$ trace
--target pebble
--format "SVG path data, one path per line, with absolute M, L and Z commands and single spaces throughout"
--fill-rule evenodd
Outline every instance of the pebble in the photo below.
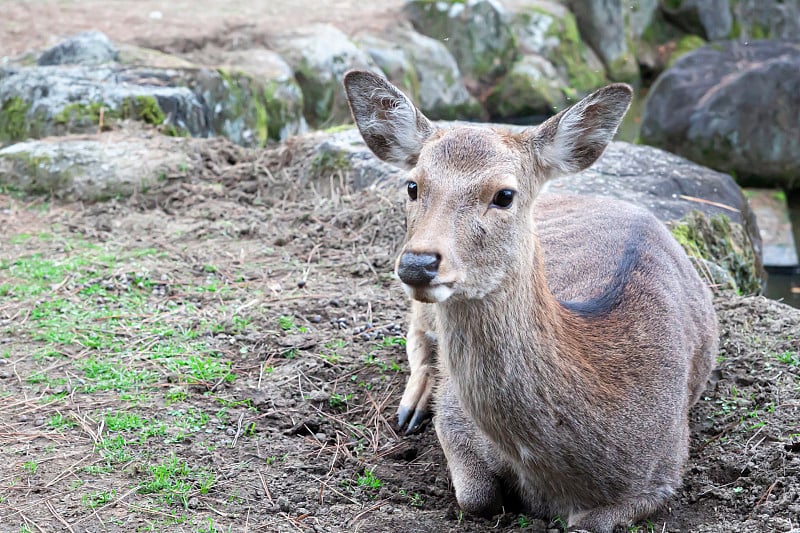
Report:
M 0 371 L 0 379 L 6 379 L 10 377 L 11 375 L 9 371 L 3 370 L 4 371 Z
M 234 436 L 236 435 L 236 431 L 232 428 L 228 428 L 227 430 L 226 428 L 226 434 L 229 436 Z
M 19 420 L 21 422 L 26 422 L 30 419 L 29 418 L 27 415 L 23 414 L 24 415 L 20 415 Z
M 276 502 L 281 511 L 286 512 L 288 512 L 291 508 L 291 504 L 288 498 L 284 496 L 279 496 L 281 497 L 278 497 Z
M 36 426 L 41 426 L 45 424 L 45 420 L 43 417 L 39 417 L 35 419 L 34 424 Z

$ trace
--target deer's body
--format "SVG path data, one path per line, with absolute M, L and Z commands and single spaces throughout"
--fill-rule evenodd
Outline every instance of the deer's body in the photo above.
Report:
M 437 131 L 397 90 L 372 75 L 356 73 L 349 75 L 348 91 L 356 120 L 368 144 L 379 157 L 409 167 L 408 240 L 396 268 L 415 303 L 409 342 L 413 378 L 426 364 L 432 345 L 426 330 L 435 330 L 442 374 L 437 400 L 436 430 L 448 461 L 459 505 L 468 512 L 488 514 L 501 510 L 503 485 L 512 486 L 530 510 L 546 517 L 567 516 L 570 525 L 605 532 L 650 512 L 665 501 L 680 483 L 688 448 L 688 409 L 700 396 L 712 366 L 717 344 L 716 321 L 709 293 L 678 244 L 660 222 L 645 210 L 617 200 L 537 196 L 544 179 L 580 170 L 595 161 L 613 135 L 630 98 L 629 88 L 611 85 L 525 135 L 466 125 Z

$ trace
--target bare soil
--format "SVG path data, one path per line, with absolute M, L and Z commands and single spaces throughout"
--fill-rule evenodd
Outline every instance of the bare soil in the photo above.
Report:
M 251 0 L 244 2 L 232 0 L 117 0 L 110 2 L 103 0 L 3 0 L 2 5 L 2 23 L 0 27 L 0 59 L 55 44 L 65 37 L 81 31 L 94 30 L 104 31 L 113 42 L 147 46 L 170 52 L 186 52 L 212 44 L 224 47 L 243 48 L 264 43 L 270 33 L 317 22 L 331 23 L 347 33 L 370 28 L 380 28 L 399 16 L 402 0 L 381 0 L 377 2 L 359 2 L 355 0 Z
M 301 154 L 286 146 L 263 151 L 245 150 L 221 140 L 186 140 L 196 147 L 195 166 L 170 173 L 159 187 L 129 199 L 89 205 L 47 203 L 46 199 L 1 195 L 0 334 L 0 523 L 3 530 L 70 531 L 543 531 L 549 524 L 512 512 L 487 521 L 459 515 L 443 457 L 431 427 L 410 437 L 395 434 L 394 416 L 407 372 L 402 341 L 406 301 L 391 276 L 392 261 L 404 233 L 400 194 L 392 188 L 350 192 L 344 175 L 312 180 L 293 171 Z M 683 488 L 663 511 L 638 525 L 640 531 L 731 532 L 787 531 L 800 527 L 800 311 L 764 298 L 717 295 L 722 337 L 716 381 L 692 413 L 692 450 Z M 46 262 L 73 265 L 33 297 L 31 291 Z M 192 366 L 197 354 L 207 354 L 203 368 L 224 364 L 229 372 L 208 376 Z M 118 428 L 120 412 L 147 422 L 132 428 Z M 181 466 L 158 488 L 158 468 Z M 175 339 L 186 339 L 179 352 L 164 355 Z M 82 312 L 90 319 L 70 322 L 70 313 Z M 96 370 L 102 362 L 113 368 L 107 375 Z

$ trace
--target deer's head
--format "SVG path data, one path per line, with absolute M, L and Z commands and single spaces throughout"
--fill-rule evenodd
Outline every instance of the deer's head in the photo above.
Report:
M 484 126 L 461 125 L 450 127 L 437 127 L 428 120 L 403 93 L 383 78 L 371 72 L 351 71 L 343 79 L 354 119 L 367 145 L 379 159 L 407 169 L 407 241 L 396 264 L 397 273 L 411 297 L 424 302 L 442 302 L 450 298 L 481 298 L 497 289 L 522 262 L 531 260 L 534 242 L 532 232 L 534 201 L 543 183 L 549 179 L 581 171 L 596 161 L 613 137 L 631 100 L 632 89 L 624 84 L 614 84 L 599 90 L 538 126 L 516 133 Z

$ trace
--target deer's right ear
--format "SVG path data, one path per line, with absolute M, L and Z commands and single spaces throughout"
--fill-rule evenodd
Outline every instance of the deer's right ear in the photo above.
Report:
M 343 81 L 352 114 L 358 128 L 366 144 L 377 157 L 385 161 L 403 168 L 412 168 L 416 163 L 423 143 L 434 131 L 433 125 L 402 92 L 382 77 L 371 72 L 353 70 L 346 73 Z

